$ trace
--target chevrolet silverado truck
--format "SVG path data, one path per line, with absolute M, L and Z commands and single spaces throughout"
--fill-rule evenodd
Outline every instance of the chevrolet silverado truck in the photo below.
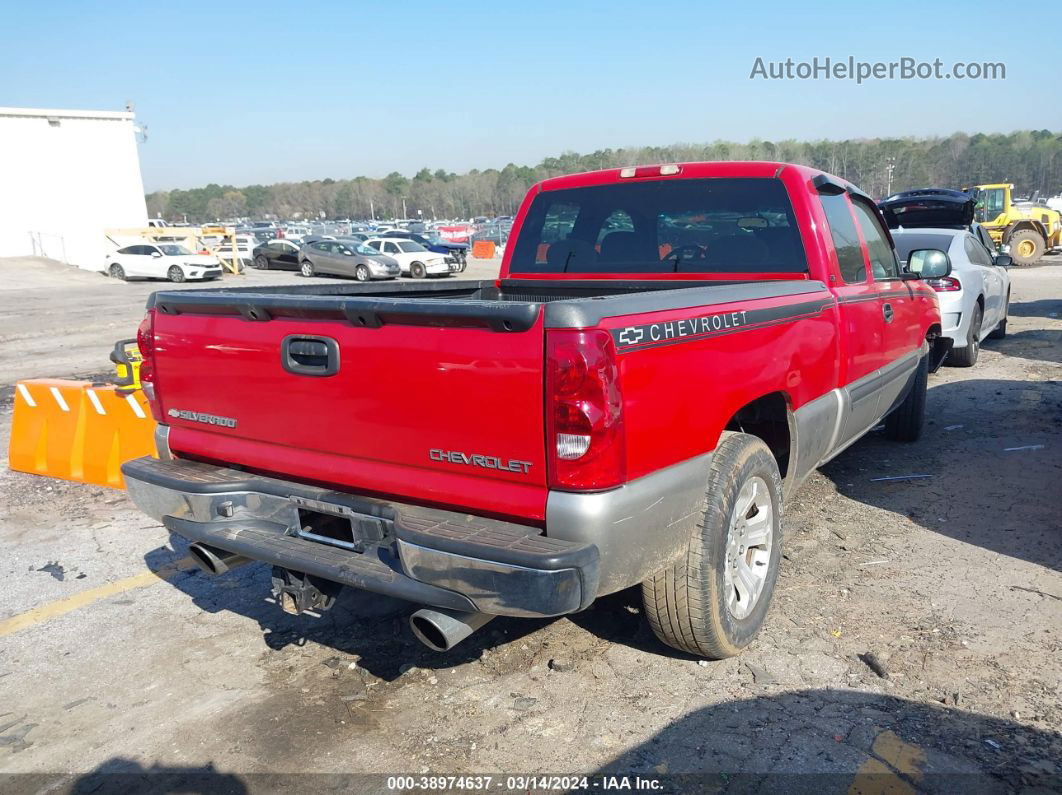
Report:
M 731 161 L 625 168 L 553 178 L 535 185 L 523 199 L 497 280 L 398 285 L 320 285 L 155 292 L 137 337 L 144 358 L 140 375 L 156 420 L 157 458 L 136 459 L 122 468 L 135 504 L 187 541 L 201 569 L 216 575 L 253 560 L 271 565 L 273 595 L 288 612 L 325 610 L 344 586 L 401 598 L 422 607 L 411 616 L 412 631 L 428 646 L 445 651 L 495 616 L 558 616 L 586 609 L 600 596 L 640 584 L 648 621 L 663 643 L 708 659 L 735 655 L 752 640 L 764 622 L 782 560 L 784 499 L 807 475 L 883 421 L 891 439 L 914 441 L 922 428 L 928 375 L 947 354 L 935 292 L 920 279 L 946 275 L 947 257 L 932 251 L 911 254 L 912 273 L 901 272 L 887 228 L 871 198 L 841 179 L 794 164 Z

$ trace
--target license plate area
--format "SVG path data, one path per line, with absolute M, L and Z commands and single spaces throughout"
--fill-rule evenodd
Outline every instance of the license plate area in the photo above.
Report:
M 294 535 L 307 540 L 359 553 L 378 544 L 390 535 L 391 524 L 388 520 L 360 513 L 348 507 L 292 496 L 292 501 L 295 505 L 298 522 Z

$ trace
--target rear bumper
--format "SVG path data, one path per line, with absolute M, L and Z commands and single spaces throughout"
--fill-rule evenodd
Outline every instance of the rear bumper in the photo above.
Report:
M 554 616 L 585 609 L 598 594 L 599 552 L 594 544 L 545 537 L 538 528 L 467 515 L 363 497 L 190 461 L 140 458 L 122 466 L 130 496 L 140 509 L 190 541 L 208 544 L 235 554 L 350 586 L 436 607 L 514 616 Z M 307 512 L 350 520 L 353 543 L 344 548 L 299 536 Z

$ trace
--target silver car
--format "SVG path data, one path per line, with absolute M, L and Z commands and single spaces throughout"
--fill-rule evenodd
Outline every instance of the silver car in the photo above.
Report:
M 922 249 L 933 249 L 946 252 L 950 260 L 951 272 L 949 276 L 924 280 L 937 292 L 942 320 L 942 336 L 953 339 L 953 346 L 946 362 L 956 366 L 971 366 L 976 363 L 981 341 L 987 338 L 1003 338 L 1006 333 L 1010 288 L 1010 278 L 1007 269 L 1011 263 L 1010 256 L 989 250 L 980 238 L 966 229 L 932 228 L 892 229 L 898 256 L 905 267 L 910 252 Z
M 353 277 L 359 281 L 367 281 L 375 279 L 392 279 L 400 276 L 400 268 L 398 262 L 357 241 L 319 240 L 303 246 L 299 251 L 300 271 L 303 276 L 309 277 L 318 274 L 326 274 Z

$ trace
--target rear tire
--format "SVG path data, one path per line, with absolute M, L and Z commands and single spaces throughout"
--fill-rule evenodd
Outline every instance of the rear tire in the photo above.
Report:
M 897 441 L 912 442 L 920 438 L 924 423 L 926 397 L 928 382 L 928 355 L 920 358 L 911 390 L 905 398 L 885 419 L 885 430 L 887 438 Z
M 983 314 L 980 304 L 976 304 L 971 319 L 966 345 L 960 348 L 953 348 L 950 352 L 947 360 L 949 364 L 959 367 L 971 367 L 977 363 L 980 344 L 980 337 Z
M 1031 265 L 1039 261 L 1044 253 L 1045 241 L 1036 231 L 1026 229 L 1015 232 L 1008 241 L 1010 255 L 1014 264 L 1021 266 Z
M 371 276 L 368 268 L 364 265 L 358 265 L 355 270 L 355 277 L 357 281 L 366 282 L 370 280 Z
M 304 260 L 300 266 L 300 271 L 302 276 L 307 277 L 313 277 L 315 274 L 315 269 L 312 263 L 308 260 Z
M 178 265 L 172 265 L 167 272 L 167 276 L 170 281 L 174 283 L 183 283 L 186 279 L 184 272 Z
M 420 262 L 412 262 L 410 268 L 411 276 L 416 279 L 422 279 L 426 278 L 427 274 L 426 268 L 424 264 Z
M 112 263 L 108 271 L 110 277 L 124 281 L 126 281 L 126 276 L 123 267 L 116 263 Z
M 687 550 L 675 563 L 650 577 L 642 585 L 643 606 L 654 635 L 669 646 L 704 658 L 719 659 L 736 655 L 755 638 L 764 623 L 778 575 L 782 544 L 782 483 L 774 456 L 762 440 L 747 434 L 724 432 L 713 456 L 707 480 L 703 513 L 692 532 Z

